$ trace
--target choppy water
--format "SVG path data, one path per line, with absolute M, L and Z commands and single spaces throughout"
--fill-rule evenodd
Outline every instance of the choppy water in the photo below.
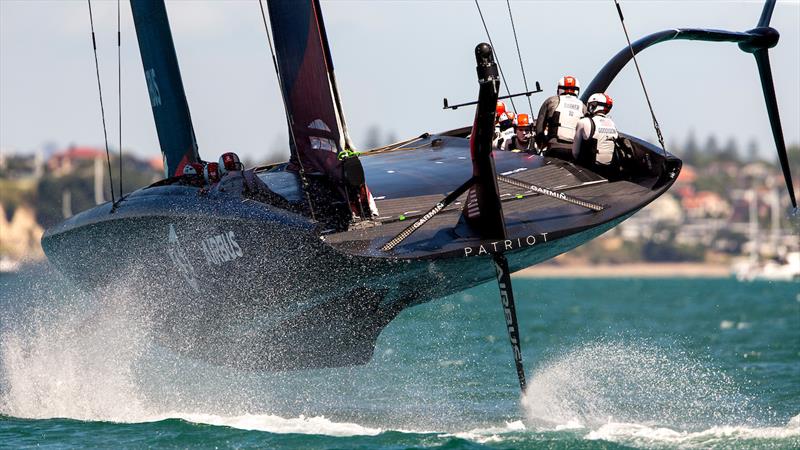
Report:
M 404 312 L 380 337 L 373 362 L 363 367 L 270 374 L 223 369 L 175 356 L 152 341 L 147 323 L 127 285 L 95 298 L 78 292 L 44 268 L 39 273 L 0 277 L 0 447 L 48 446 L 142 447 L 394 448 L 800 448 L 800 283 L 739 283 L 733 280 L 625 279 L 595 280 L 533 280 L 514 278 L 530 389 L 520 397 L 495 285 L 488 285 Z

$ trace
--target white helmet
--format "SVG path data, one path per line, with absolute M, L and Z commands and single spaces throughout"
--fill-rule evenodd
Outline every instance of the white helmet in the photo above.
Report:
M 603 93 L 595 93 L 590 96 L 587 103 L 587 109 L 590 114 L 596 114 L 600 113 L 605 114 L 609 113 L 613 105 L 613 101 L 611 97 Z
M 228 152 L 221 155 L 219 159 L 218 165 L 218 169 L 221 176 L 225 174 L 230 171 L 239 171 L 243 170 L 243 165 L 240 160 L 237 154 L 232 152 Z
M 570 76 L 564 76 L 559 80 L 558 84 L 557 95 L 561 95 L 570 94 L 577 96 L 580 91 L 580 84 L 577 78 Z
M 188 163 L 184 165 L 182 173 L 185 176 L 190 176 L 194 177 L 195 176 L 202 175 L 202 169 L 202 165 L 199 164 Z M 200 171 L 198 173 L 198 165 L 201 167 Z

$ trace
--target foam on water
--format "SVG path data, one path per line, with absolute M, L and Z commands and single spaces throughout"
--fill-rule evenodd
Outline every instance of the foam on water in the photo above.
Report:
M 384 429 L 368 427 L 353 423 L 331 421 L 323 416 L 315 417 L 306 417 L 302 415 L 295 418 L 284 418 L 279 416 L 267 414 L 249 414 L 238 416 L 224 416 L 201 413 L 170 412 L 158 417 L 151 417 L 152 421 L 178 418 L 188 422 L 230 427 L 239 429 L 263 431 L 282 434 L 291 433 L 336 436 L 373 436 L 382 433 Z
M 522 421 L 515 421 L 513 422 L 507 422 L 502 426 L 497 426 L 485 428 L 478 428 L 467 431 L 448 434 L 443 434 L 442 437 L 447 437 L 451 436 L 483 444 L 494 442 L 502 442 L 507 434 L 523 432 L 527 429 L 525 425 Z
M 620 443 L 627 445 L 651 448 L 655 447 L 704 448 L 730 448 L 733 442 L 742 443 L 748 441 L 756 441 L 764 446 L 769 441 L 781 441 L 781 446 L 794 447 L 800 445 L 800 428 L 789 426 L 783 427 L 767 427 L 755 428 L 743 426 L 728 426 L 714 427 L 696 432 L 678 431 L 669 428 L 657 427 L 650 427 L 645 425 L 629 423 L 608 423 L 587 434 L 584 438 L 592 440 L 602 440 Z
M 738 446 L 748 442 L 757 447 L 767 446 L 771 443 L 777 443 L 780 448 L 800 448 L 800 413 L 783 426 L 750 427 L 746 426 L 715 426 L 694 432 L 677 430 L 666 427 L 650 426 L 637 423 L 609 422 L 598 426 L 594 429 L 588 428 L 575 422 L 557 425 L 550 429 L 543 429 L 521 421 L 508 422 L 501 426 L 474 429 L 462 432 L 440 435 L 443 437 L 452 436 L 484 444 L 514 440 L 521 433 L 543 433 L 568 432 L 575 436 L 588 440 L 602 440 L 637 447 L 654 448 L 729 448 L 734 445 Z

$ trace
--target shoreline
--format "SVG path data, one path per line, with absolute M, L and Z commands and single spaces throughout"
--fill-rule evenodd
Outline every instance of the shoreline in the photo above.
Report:
M 734 276 L 729 265 L 699 263 L 637 263 L 589 265 L 581 262 L 576 264 L 556 264 L 546 263 L 524 269 L 513 275 L 528 278 L 728 278 Z M 42 268 L 46 261 L 34 261 L 28 260 L 21 263 L 17 270 L 8 272 L 0 272 L 3 275 L 13 275 L 28 274 Z
M 634 263 L 613 265 L 606 264 L 594 265 L 542 265 L 531 267 L 515 273 L 515 275 L 528 278 L 629 278 L 633 277 L 642 278 L 727 278 L 732 276 L 730 267 L 726 265 L 695 263 Z

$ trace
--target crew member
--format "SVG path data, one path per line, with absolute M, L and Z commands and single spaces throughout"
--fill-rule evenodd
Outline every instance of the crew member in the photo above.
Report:
M 501 116 L 502 116 L 506 113 L 506 109 L 505 104 L 504 102 L 498 100 L 496 104 L 496 106 L 495 127 L 499 127 L 499 124 L 501 120 Z
M 215 184 L 220 181 L 219 164 L 215 162 L 208 162 L 205 166 L 203 174 L 207 184 L 211 185 Z
M 514 137 L 515 131 L 515 125 L 516 117 L 513 112 L 506 112 L 503 116 L 499 126 L 496 128 L 495 137 L 493 144 L 493 149 L 500 150 L 504 150 L 507 143 Z
M 205 184 L 205 180 L 203 175 L 204 167 L 202 163 L 186 163 L 183 168 L 183 174 L 182 174 L 186 184 L 193 186 L 201 187 Z
M 506 111 L 505 103 L 501 101 L 497 101 L 495 121 L 495 129 L 492 149 L 500 150 L 504 150 L 504 145 L 514 134 L 514 124 L 515 114 L 511 111 Z
M 586 107 L 578 97 L 580 90 L 580 84 L 574 76 L 564 76 L 559 81 L 557 89 L 557 95 L 549 98 L 542 104 L 535 124 L 535 138 L 539 148 L 543 150 L 546 156 L 556 157 L 568 160 L 572 160 L 572 147 L 576 123 L 586 114 Z
M 619 170 L 618 163 L 615 153 L 616 141 L 619 135 L 613 120 L 607 116 L 613 105 L 611 97 L 603 93 L 596 93 L 590 97 L 587 104 L 588 114 L 577 123 L 572 152 L 573 157 L 580 165 L 595 171 L 599 174 L 608 177 L 612 176 Z
M 242 171 L 244 167 L 240 160 L 239 156 L 233 152 L 228 152 L 221 155 L 219 159 L 218 165 L 218 169 L 221 177 L 230 171 Z
M 531 126 L 528 114 L 520 113 L 517 118 L 514 128 L 514 135 L 505 142 L 503 149 L 507 151 L 518 152 L 526 152 L 532 149 Z
M 507 111 L 502 115 L 501 115 L 498 121 L 498 126 L 501 133 L 513 128 L 516 117 L 515 113 L 511 111 Z

